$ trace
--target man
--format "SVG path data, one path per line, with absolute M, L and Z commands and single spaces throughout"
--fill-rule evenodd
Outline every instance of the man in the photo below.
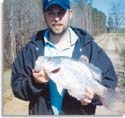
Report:
M 102 81 L 103 85 L 114 89 L 117 84 L 117 78 L 114 69 L 110 60 L 101 48 L 94 42 L 92 37 L 86 32 L 80 29 L 68 26 L 72 16 L 72 11 L 70 8 L 70 4 L 69 0 L 43 0 L 43 11 L 46 23 L 48 27 L 47 29 L 38 32 L 34 38 L 28 43 L 26 45 L 17 55 L 12 67 L 12 75 L 11 84 L 14 95 L 19 98 L 23 100 L 30 101 L 29 108 L 29 115 L 42 115 L 53 114 L 57 115 L 61 114 L 70 115 L 68 114 L 74 115 L 87 114 L 85 115 L 91 114 L 95 114 L 96 106 L 97 105 L 101 104 L 99 97 L 89 88 L 86 88 L 85 94 L 85 98 L 79 102 L 68 94 L 67 91 L 63 91 L 62 96 L 59 96 L 57 92 L 56 85 L 50 81 L 43 67 L 41 70 L 34 70 L 35 62 L 38 57 L 42 55 L 47 56 L 67 56 L 73 58 L 77 60 L 82 59 L 89 63 L 89 62 L 93 64 L 102 70 L 103 74 L 103 79 Z M 75 87 L 75 82 L 74 85 Z

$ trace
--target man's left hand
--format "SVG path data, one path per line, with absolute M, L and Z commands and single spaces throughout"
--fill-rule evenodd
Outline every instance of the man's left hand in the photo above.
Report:
M 85 97 L 84 98 L 80 100 L 82 105 L 87 105 L 92 102 L 92 100 L 94 96 L 94 91 L 90 88 L 87 87 L 85 90 L 85 95 L 84 93 Z

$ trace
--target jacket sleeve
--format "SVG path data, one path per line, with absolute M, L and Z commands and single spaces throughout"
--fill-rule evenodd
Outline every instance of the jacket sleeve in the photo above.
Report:
M 48 83 L 44 84 L 38 84 L 34 82 L 32 75 L 32 70 L 34 67 L 34 63 L 36 59 L 35 49 L 34 51 L 32 46 L 32 49 L 31 46 L 26 45 L 26 47 L 25 47 L 18 53 L 16 58 L 14 62 L 13 61 L 12 69 L 11 84 L 12 90 L 15 96 L 23 100 L 27 100 L 25 101 L 32 99 L 35 95 L 35 97 L 41 95 L 44 90 L 48 87 Z
M 107 87 L 110 88 L 115 89 L 115 88 L 117 85 L 118 80 L 116 74 L 112 63 L 110 59 L 107 55 L 103 50 L 104 49 L 102 49 L 94 42 L 93 41 L 92 49 L 93 53 L 92 51 L 92 56 L 91 63 L 92 63 L 96 66 L 101 69 L 103 77 L 102 75 L 102 84 Z M 94 100 L 93 98 L 93 104 L 99 105 L 100 104 L 101 104 L 100 100 L 98 96 L 95 96 Z
M 117 77 L 115 70 L 112 63 L 110 59 L 104 51 L 99 47 L 98 46 L 96 43 L 93 47 L 93 54 L 92 63 L 96 66 L 101 69 L 103 77 L 102 75 L 102 84 L 107 87 L 114 89 L 115 89 L 115 88 L 117 85 L 118 80 Z M 94 51 L 95 49 L 95 53 Z

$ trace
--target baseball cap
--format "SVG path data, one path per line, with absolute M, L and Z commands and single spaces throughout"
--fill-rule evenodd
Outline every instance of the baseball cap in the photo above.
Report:
M 65 10 L 70 8 L 70 0 L 43 0 L 43 9 L 44 11 L 48 9 L 50 6 L 55 5 L 55 4 L 60 6 L 65 9 Z

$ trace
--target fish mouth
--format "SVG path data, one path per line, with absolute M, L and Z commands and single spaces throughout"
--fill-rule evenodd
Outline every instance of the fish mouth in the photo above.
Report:
M 55 69 L 51 71 L 51 73 L 55 73 L 59 72 L 60 68 L 60 67 L 56 68 Z
M 59 65 L 58 67 L 56 67 L 49 72 L 50 73 L 55 73 L 59 72 L 60 68 Z

